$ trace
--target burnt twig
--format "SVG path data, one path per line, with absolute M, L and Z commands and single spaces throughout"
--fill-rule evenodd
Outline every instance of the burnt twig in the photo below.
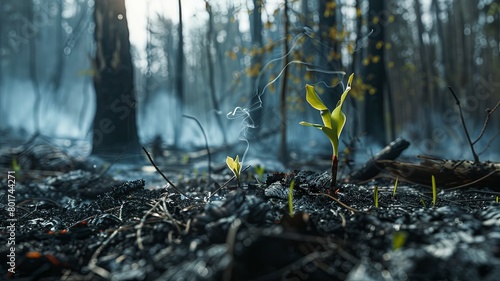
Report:
M 479 136 L 477 138 L 474 142 L 472 142 L 473 145 L 479 141 L 482 137 L 485 131 L 487 125 L 492 114 L 500 105 L 500 100 L 493 109 L 487 109 L 487 115 L 482 129 Z
M 180 194 L 186 197 L 187 198 L 189 198 L 185 193 L 180 190 L 166 177 L 155 163 L 147 150 L 143 147 L 142 148 L 146 154 L 149 160 L 156 170 L 156 171 L 160 173 L 160 174 L 167 182 L 172 188 Z
M 208 145 L 208 140 L 205 132 L 203 127 L 199 121 L 195 117 L 187 115 L 184 114 L 183 117 L 194 120 L 196 122 L 200 129 L 203 135 L 205 143 L 205 147 L 207 151 L 208 159 L 208 176 L 209 182 L 207 183 L 210 183 L 211 177 L 211 154 L 210 149 Z
M 474 149 L 473 142 L 472 142 L 465 123 L 460 102 L 453 90 L 451 86 L 448 87 L 454 98 L 456 102 L 457 107 L 458 106 L 461 119 L 464 130 L 471 149 L 474 159 L 475 163 L 479 163 L 479 158 L 477 154 Z

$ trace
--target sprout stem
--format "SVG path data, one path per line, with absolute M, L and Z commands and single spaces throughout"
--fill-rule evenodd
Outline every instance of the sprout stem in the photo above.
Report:
M 332 160 L 331 175 L 330 190 L 331 192 L 335 192 L 336 188 L 337 175 L 338 165 L 338 159 L 337 155 L 333 154 L 332 156 Z

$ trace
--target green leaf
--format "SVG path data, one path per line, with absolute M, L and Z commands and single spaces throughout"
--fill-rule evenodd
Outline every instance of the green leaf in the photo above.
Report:
M 338 138 L 340 138 L 340 136 L 346 121 L 346 117 L 344 113 L 342 111 L 342 106 L 347 95 L 351 89 L 352 79 L 353 81 L 354 74 L 351 74 L 348 80 L 347 86 L 338 103 L 336 107 L 333 111 L 331 115 L 332 123 L 332 128 L 336 133 Z
M 306 84 L 306 99 L 307 101 L 314 109 L 319 110 L 323 121 L 324 126 L 329 127 L 331 128 L 332 124 L 332 121 L 330 116 L 330 112 L 329 110 L 322 101 L 315 91 L 313 86 Z
M 320 98 L 316 93 L 313 86 L 308 84 L 306 84 L 306 99 L 309 104 L 315 109 L 320 111 L 324 110 L 328 110 L 328 109 L 324 104 Z
M 231 157 L 227 156 L 226 161 L 226 163 L 227 165 L 236 177 L 239 182 L 241 170 L 241 163 L 238 156 L 234 159 Z
M 323 125 L 310 123 L 308 122 L 302 121 L 298 124 L 305 126 L 315 127 L 321 129 L 322 126 L 323 128 Z

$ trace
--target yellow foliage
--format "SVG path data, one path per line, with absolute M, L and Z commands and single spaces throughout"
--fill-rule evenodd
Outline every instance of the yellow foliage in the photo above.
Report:
M 329 37 L 334 40 L 336 39 L 338 34 L 337 35 L 337 31 L 336 27 L 330 27 L 329 30 Z
M 357 77 L 354 82 L 350 93 L 354 98 L 361 101 L 364 100 L 364 93 L 367 92 L 371 94 L 375 93 L 376 92 L 372 85 L 364 83 L 362 79 L 363 78 Z
M 388 68 L 393 68 L 394 66 L 394 62 L 393 61 L 389 61 L 388 64 Z
M 227 56 L 229 56 L 232 60 L 236 60 L 237 56 L 236 57 L 236 52 L 232 51 L 228 51 L 226 52 Z
M 334 0 L 330 0 L 332 1 L 326 3 L 325 8 L 324 17 L 329 17 L 334 15 L 334 11 L 336 6 L 336 4 Z
M 378 41 L 375 46 L 377 50 L 378 49 L 381 49 L 383 47 L 384 43 L 383 41 Z
M 373 17 L 372 22 L 374 24 L 378 24 L 380 22 L 380 18 L 378 16 L 374 16 L 376 17 Z
M 390 42 L 386 42 L 385 45 L 386 49 L 388 50 L 392 48 L 392 44 Z
M 380 56 L 373 56 L 372 59 L 373 64 L 374 63 L 378 63 L 380 60 Z
M 388 17 L 388 21 L 389 23 L 393 23 L 395 20 L 395 16 L 393 15 L 391 15 Z
M 362 64 L 365 66 L 369 65 L 370 61 L 370 59 L 371 58 L 368 57 L 364 58 Z
M 329 62 L 333 60 L 334 59 L 339 59 L 340 57 L 340 53 L 338 53 L 333 50 L 329 53 L 328 60 Z
M 266 21 L 265 26 L 265 28 L 270 29 L 272 27 L 273 23 L 270 21 Z
M 361 8 L 357 7 L 356 10 L 356 17 L 361 17 L 362 16 L 362 12 Z
M 350 43 L 347 45 L 347 49 L 349 54 L 353 54 L 354 52 L 354 43 Z
M 252 77 L 256 77 L 259 73 L 261 68 L 261 64 L 259 63 L 257 63 L 253 65 L 247 68 L 246 67 L 246 72 L 247 76 Z

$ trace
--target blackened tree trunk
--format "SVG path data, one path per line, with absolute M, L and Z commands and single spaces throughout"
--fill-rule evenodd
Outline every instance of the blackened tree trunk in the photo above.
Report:
M 261 78 L 258 77 L 263 64 L 262 62 L 263 58 L 260 52 L 263 48 L 262 27 L 262 10 L 263 0 L 253 0 L 254 8 L 250 20 L 251 34 L 252 46 L 257 49 L 254 56 L 252 58 L 252 65 L 259 68 L 259 73 L 252 73 L 251 82 L 251 108 L 257 108 L 250 112 L 254 127 L 255 134 L 251 137 L 257 138 L 261 132 L 261 127 L 263 123 L 263 109 L 262 104 L 264 101 L 264 95 L 260 95 L 263 87 Z
M 373 29 L 373 34 L 369 37 L 368 52 L 368 58 L 370 58 L 370 63 L 367 65 L 364 79 L 366 83 L 370 85 L 375 89 L 375 93 L 365 92 L 364 129 L 370 139 L 376 144 L 381 146 L 385 146 L 386 127 L 385 118 L 386 110 L 384 104 L 384 95 L 389 91 L 384 60 L 384 25 L 388 23 L 387 18 L 384 18 L 385 1 L 382 0 L 378 1 L 370 1 L 369 6 L 369 29 Z
M 178 13 L 179 17 L 178 34 L 178 44 L 175 79 L 175 85 L 177 97 L 177 101 L 179 105 L 178 109 L 179 111 L 176 115 L 177 119 L 174 125 L 174 146 L 177 147 L 180 143 L 182 128 L 182 124 L 183 120 L 182 115 L 182 108 L 184 101 L 184 49 L 183 32 L 183 28 L 182 7 L 181 0 L 178 0 Z
M 283 19 L 285 37 L 284 44 L 284 53 L 285 55 L 283 65 L 284 68 L 281 80 L 280 107 L 281 118 L 280 133 L 280 141 L 279 158 L 283 163 L 286 166 L 288 162 L 287 136 L 287 111 L 286 96 L 288 77 L 288 65 L 290 60 L 289 55 L 289 51 L 288 38 L 289 34 L 288 1 L 286 0 L 284 2 L 284 21 Z
M 133 78 L 133 65 L 130 50 L 129 33 L 124 0 L 100 0 L 95 2 L 94 18 L 95 22 L 95 30 L 94 34 L 96 45 L 96 54 L 94 60 L 94 84 L 96 95 L 96 111 L 93 123 L 93 143 L 92 154 L 115 159 L 117 154 L 125 153 L 126 156 L 138 155 L 140 151 L 136 121 L 136 101 Z M 122 159 L 131 159 L 125 157 Z
M 212 54 L 212 49 L 214 29 L 214 19 L 211 4 L 207 1 L 205 1 L 206 7 L 207 12 L 209 16 L 208 23 L 207 36 L 207 40 L 206 49 L 208 65 L 209 85 L 210 97 L 215 114 L 216 121 L 220 131 L 222 139 L 223 145 L 227 145 L 227 141 L 221 117 L 219 103 L 216 96 L 215 79 L 214 60 Z

